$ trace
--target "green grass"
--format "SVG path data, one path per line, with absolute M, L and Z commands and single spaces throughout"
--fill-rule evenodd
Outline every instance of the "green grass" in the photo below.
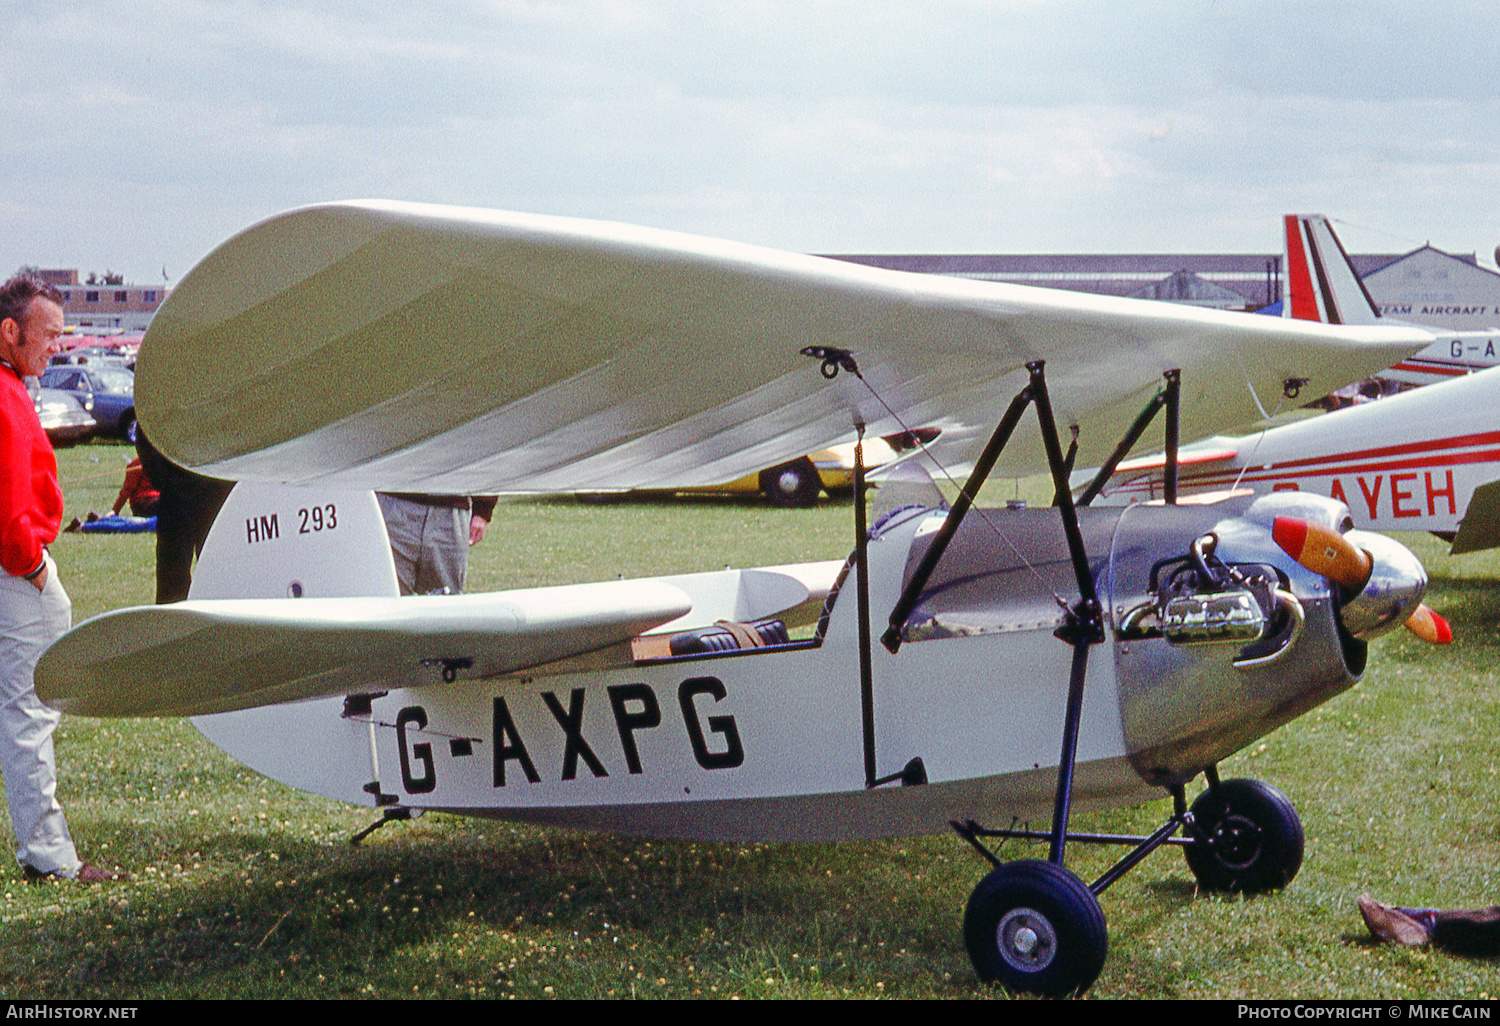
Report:
M 134 882 L 89 889 L 63 884 L 28 887 L 7 870 L 0 913 L 0 993 L 9 998 L 292 997 L 1005 997 L 976 983 L 958 934 L 964 903 L 986 866 L 952 836 L 824 845 L 741 845 L 647 841 L 431 815 L 380 830 L 358 849 L 347 844 L 372 813 L 294 792 L 231 762 L 182 721 L 104 721 L 66 717 L 58 734 L 61 797 L 85 858 L 130 868 Z M 1368 998 L 1497 996 L 1497 963 L 1372 945 L 1353 906 L 1362 889 L 1406 903 L 1489 904 L 1500 891 L 1496 658 L 1500 557 L 1485 553 L 1450 560 L 1431 538 L 1408 536 L 1434 577 L 1430 602 L 1451 618 L 1458 641 L 1446 650 L 1427 649 L 1400 632 L 1375 644 L 1364 684 L 1227 761 L 1224 776 L 1260 776 L 1289 793 L 1308 828 L 1308 854 L 1302 873 L 1284 892 L 1250 899 L 1199 894 L 1178 853 L 1159 851 L 1103 896 L 1112 950 L 1092 998 Z M 842 556 L 851 545 L 847 504 L 780 512 L 749 503 L 692 500 L 591 506 L 562 501 L 504 503 L 473 561 L 471 591 Z M 151 600 L 152 536 L 64 536 L 54 548 L 79 619 L 110 608 Z M 59 453 L 69 517 L 112 503 L 128 450 L 97 443 Z M 1080 829 L 1148 830 L 1166 813 L 1162 804 L 1075 818 Z M 1071 866 L 1088 880 L 1113 856 L 1073 845 Z

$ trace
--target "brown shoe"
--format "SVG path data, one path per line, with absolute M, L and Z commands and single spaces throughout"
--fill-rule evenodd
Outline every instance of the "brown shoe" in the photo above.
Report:
M 130 880 L 129 874 L 123 871 L 114 871 L 106 870 L 88 863 L 82 863 L 76 874 L 70 877 L 58 871 L 41 871 L 27 864 L 22 864 L 23 874 L 28 883 L 69 880 L 84 884 L 90 884 Z
M 1362 894 L 1357 901 L 1357 905 L 1365 922 L 1371 933 L 1381 940 L 1409 947 L 1420 947 L 1428 945 L 1431 939 L 1429 931 L 1419 922 L 1400 910 L 1375 900 L 1368 894 Z

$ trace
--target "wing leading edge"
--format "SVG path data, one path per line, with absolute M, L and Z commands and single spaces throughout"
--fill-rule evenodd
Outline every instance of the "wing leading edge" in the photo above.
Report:
M 1170 368 L 1183 369 L 1182 432 L 1190 438 L 1254 419 L 1278 400 L 1286 379 L 1306 379 L 1305 394 L 1316 396 L 1388 365 L 1432 340 L 1417 328 L 1338 328 L 1156 303 L 889 271 L 623 224 L 369 200 L 300 209 L 267 220 L 222 244 L 187 276 L 156 315 L 142 349 L 136 390 L 141 422 L 159 448 L 183 464 L 228 478 L 463 493 L 679 487 L 716 484 L 852 437 L 856 415 L 878 434 L 901 429 L 882 404 L 848 374 L 827 382 L 799 351 L 809 344 L 854 350 L 864 375 L 906 424 L 939 425 L 938 455 L 953 464 L 972 458 L 1033 359 L 1047 359 L 1049 387 L 1059 421 L 1080 426 L 1080 461 L 1100 462 Z M 1017 435 L 1001 472 L 1028 472 L 1045 464 L 1038 444 Z

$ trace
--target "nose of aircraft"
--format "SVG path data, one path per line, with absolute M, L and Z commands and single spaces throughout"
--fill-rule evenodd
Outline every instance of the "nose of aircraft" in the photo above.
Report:
M 1341 533 L 1315 523 L 1292 517 L 1277 517 L 1273 525 L 1273 539 L 1302 566 L 1325 577 L 1342 587 L 1345 596 L 1340 613 L 1345 628 L 1353 635 L 1366 641 L 1404 623 L 1423 640 L 1443 645 L 1451 641 L 1451 632 L 1442 617 L 1421 602 L 1427 584 L 1426 572 L 1411 551 L 1384 535 L 1360 531 Z

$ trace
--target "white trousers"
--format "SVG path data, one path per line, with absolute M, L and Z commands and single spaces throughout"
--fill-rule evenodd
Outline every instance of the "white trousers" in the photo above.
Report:
M 61 715 L 40 702 L 34 691 L 34 669 L 45 648 L 71 626 L 71 603 L 49 554 L 46 588 L 40 593 L 30 581 L 0 573 L 0 727 L 0 762 L 11 820 L 17 843 L 17 860 L 38 870 L 72 876 L 80 864 L 62 809 L 55 796 L 56 770 L 52 736 Z

